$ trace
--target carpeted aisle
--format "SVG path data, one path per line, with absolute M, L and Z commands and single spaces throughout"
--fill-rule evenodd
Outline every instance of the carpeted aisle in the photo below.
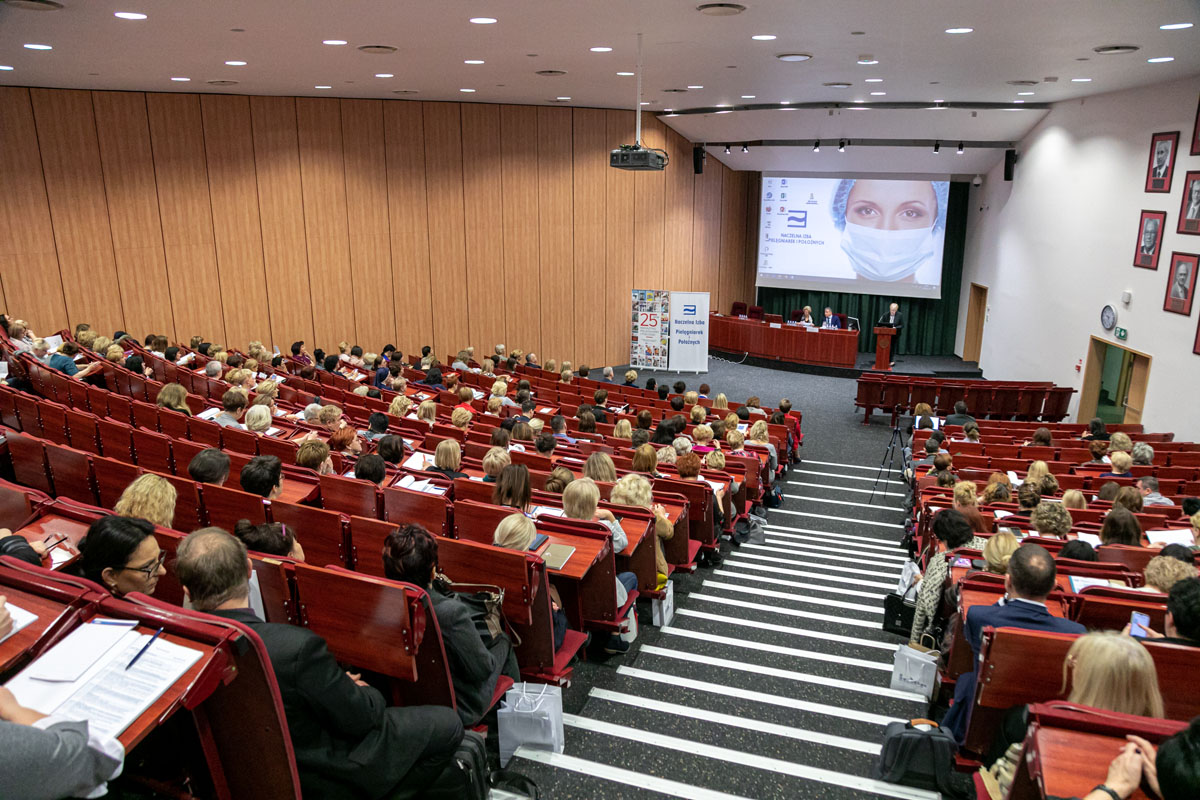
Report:
M 566 696 L 566 751 L 561 755 L 522 749 L 509 767 L 535 778 L 547 798 L 826 798 L 936 798 L 936 794 L 871 780 L 884 724 L 921 715 L 925 703 L 917 696 L 888 689 L 896 638 L 879 630 L 883 596 L 894 587 L 905 558 L 900 548 L 902 484 L 881 482 L 873 503 L 868 502 L 890 430 L 882 426 L 860 427 L 853 411 L 854 381 L 774 372 L 774 392 L 762 389 L 761 369 L 724 365 L 703 378 L 719 392 L 722 386 L 750 387 L 770 406 L 784 393 L 804 412 L 805 458 L 783 482 L 784 506 L 769 512 L 766 543 L 732 549 L 721 566 L 675 577 L 677 614 L 670 625 L 656 630 L 645 617 L 637 643 L 627 656 L 601 664 L 583 664 Z

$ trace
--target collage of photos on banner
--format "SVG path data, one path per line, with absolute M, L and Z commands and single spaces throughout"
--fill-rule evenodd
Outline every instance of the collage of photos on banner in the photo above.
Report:
M 669 352 L 669 303 L 670 295 L 669 291 L 643 290 L 634 290 L 632 294 L 631 316 L 630 364 L 635 367 L 654 369 L 667 369 Z
M 1167 312 L 1190 316 L 1200 263 L 1200 254 L 1172 250 L 1167 263 L 1163 308 Z M 1144 192 L 1167 194 L 1171 192 L 1176 163 L 1180 155 L 1180 131 L 1154 133 L 1151 138 Z M 1133 262 L 1135 267 L 1158 271 L 1164 238 L 1168 231 L 1167 211 L 1145 209 L 1141 211 Z M 1184 172 L 1179 214 L 1175 230 L 1177 234 L 1200 236 L 1200 168 Z M 1200 101 L 1198 105 L 1190 142 L 1185 142 L 1184 153 L 1189 156 L 1200 156 Z M 1192 351 L 1200 356 L 1200 325 L 1198 325 Z

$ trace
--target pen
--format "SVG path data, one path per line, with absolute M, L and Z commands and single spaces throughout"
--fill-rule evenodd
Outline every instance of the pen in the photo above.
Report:
M 128 664 L 125 669 L 126 670 L 130 669 L 147 650 L 153 643 L 163 632 L 164 628 L 160 627 Z
M 68 537 L 64 536 L 63 537 L 47 545 L 47 551 L 68 540 Z M 43 545 L 45 542 L 43 539 Z

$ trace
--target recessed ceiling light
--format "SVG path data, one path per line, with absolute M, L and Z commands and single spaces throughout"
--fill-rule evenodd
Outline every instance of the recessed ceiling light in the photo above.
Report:
M 313 88 L 320 90 L 327 90 L 332 88 L 332 86 L 330 85 L 317 85 Z
M 702 89 L 705 87 L 702 85 L 687 85 L 688 90 L 697 90 Z
M 879 78 L 869 78 L 864 80 L 864 82 L 869 83 L 876 83 L 883 82 L 883 79 Z
M 598 46 L 589 48 L 590 52 L 603 53 L 612 52 L 613 48 L 605 46 Z
M 321 42 L 325 45 L 334 46 L 340 46 L 348 44 L 347 40 L 335 39 L 328 39 Z
M 714 113 L 716 114 L 726 114 L 733 113 L 733 111 L 731 110 L 725 109 L 727 110 L 721 110 Z
M 736 3 L 716 2 L 714 3 L 706 3 L 698 6 L 697 10 L 704 14 L 712 16 L 731 16 L 739 14 L 745 10 L 746 6 Z
M 963 34 L 970 33 L 974 31 L 974 29 L 970 27 L 957 27 L 945 29 L 945 33 L 950 34 Z
M 1164 56 L 1162 57 L 1156 57 L 1147 59 L 1148 63 L 1164 63 L 1174 61 L 1174 57 Z
M 473 17 L 475 18 L 470 18 L 469 22 L 476 24 L 493 24 L 497 22 L 496 18 L 484 17 Z
M 27 43 L 22 46 L 27 49 L 44 51 L 53 50 L 52 46 L 44 44 L 32 43 Z
M 147 18 L 146 14 L 135 12 L 115 12 L 114 16 L 121 19 L 128 20 L 143 20 Z
M 1018 99 L 1013 101 L 1014 103 L 1018 104 L 1022 104 L 1026 102 L 1026 101 L 1022 99 Z
M 807 53 L 784 53 L 776 56 L 776 59 L 787 62 L 802 62 L 811 60 L 813 56 Z
M 879 63 L 879 61 L 869 54 L 863 54 L 858 57 L 857 62 L 860 65 L 875 65 Z
M 176 82 L 186 82 L 190 81 L 190 78 L 186 77 L 173 77 L 169 80 Z
M 881 91 L 875 91 L 870 93 L 873 96 L 885 96 L 887 92 Z
M 757 34 L 750 37 L 754 40 L 759 41 L 769 41 L 777 39 L 776 35 L 768 34 Z
M 390 78 L 394 77 L 394 74 L 390 73 L 376 73 L 375 76 L 377 78 Z
M 1021 92 L 1017 92 L 1018 97 L 1019 96 L 1031 96 L 1035 94 L 1034 92 L 1030 91 L 1023 91 Z
M 645 106 L 651 104 L 650 101 L 643 101 L 639 104 Z
M 615 73 L 619 76 L 625 77 L 634 76 L 635 74 L 634 72 L 630 72 L 622 71 Z
M 562 101 L 567 101 L 571 100 L 571 96 L 558 96 L 555 100 Z
M 945 102 L 945 100 L 943 99 L 937 99 L 933 101 L 933 102 L 937 104 L 941 104 Z
M 853 102 L 857 104 L 861 104 L 866 102 L 865 100 L 861 99 L 855 99 Z
M 1070 82 L 1077 82 L 1081 83 L 1086 82 L 1090 82 L 1093 80 L 1090 78 L 1072 78 Z
M 476 90 L 472 88 L 461 88 L 459 91 L 463 93 L 474 93 Z
M 239 60 L 228 60 L 223 63 L 229 66 L 246 66 L 247 62 Z
M 15 69 L 11 66 L 9 65 L 0 65 L 0 71 L 12 71 Z
M 1193 23 L 1179 23 L 1165 24 L 1160 26 L 1160 30 L 1176 30 L 1185 29 L 1193 27 Z
M 482 65 L 486 62 L 484 60 L 474 59 L 469 59 L 464 61 L 464 64 L 471 65 Z
M 754 99 L 757 97 L 754 95 L 743 95 L 742 94 L 741 99 Z

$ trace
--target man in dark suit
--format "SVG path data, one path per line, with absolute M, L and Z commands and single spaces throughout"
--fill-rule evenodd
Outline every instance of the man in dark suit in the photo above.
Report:
M 964 401 L 960 400 L 954 404 L 954 412 L 945 418 L 945 425 L 953 425 L 962 426 L 969 422 L 976 422 L 975 418 L 967 413 L 968 409 Z
M 194 609 L 240 622 L 253 629 L 263 642 L 277 677 L 304 795 L 323 798 L 426 798 L 446 780 L 454 780 L 454 769 L 439 780 L 463 737 L 463 727 L 453 708 L 432 706 L 388 707 L 382 693 L 341 669 L 322 638 L 303 627 L 262 622 L 248 607 L 248 582 L 252 569 L 244 544 L 219 528 L 203 528 L 188 535 L 178 547 L 176 572 Z
M 898 304 L 894 302 L 890 304 L 888 312 L 882 315 L 876 325 L 883 327 L 891 327 L 895 329 L 896 333 L 893 339 L 893 348 L 892 353 L 893 357 L 900 355 L 900 336 L 904 323 L 904 318 L 903 314 L 900 310 Z M 892 363 L 894 366 L 894 359 Z
M 1046 599 L 1055 586 L 1056 570 L 1054 559 L 1046 549 L 1037 544 L 1024 544 L 1011 556 L 1005 581 L 1006 595 L 992 606 L 974 606 L 968 609 L 964 623 L 964 633 L 974 655 L 974 663 L 978 664 L 984 627 L 1015 628 L 1066 633 L 1083 633 L 1087 630 L 1079 623 L 1053 616 L 1046 607 Z M 964 740 L 976 686 L 976 670 L 959 677 L 955 689 L 954 704 L 943 721 L 942 727 L 948 729 L 960 743 Z

